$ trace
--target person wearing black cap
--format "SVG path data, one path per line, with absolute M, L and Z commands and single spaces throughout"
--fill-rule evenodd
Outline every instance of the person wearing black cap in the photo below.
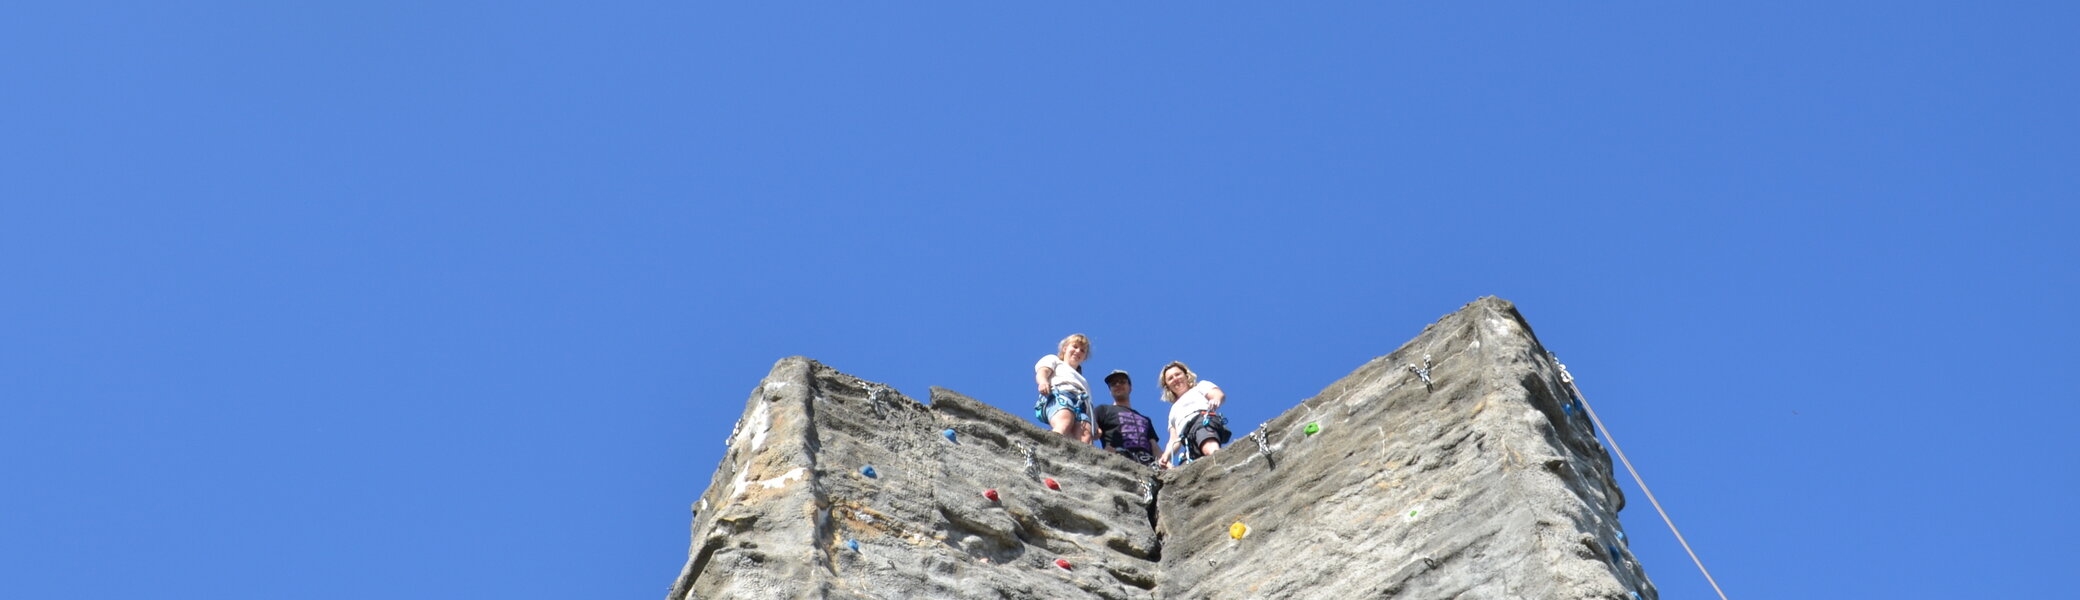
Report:
M 1131 407 L 1132 382 L 1130 376 L 1124 370 L 1115 370 L 1104 378 L 1115 404 L 1095 407 L 1096 421 L 1100 429 L 1103 446 L 1128 458 L 1152 467 L 1157 464 L 1155 452 L 1159 446 L 1158 437 L 1151 420 Z

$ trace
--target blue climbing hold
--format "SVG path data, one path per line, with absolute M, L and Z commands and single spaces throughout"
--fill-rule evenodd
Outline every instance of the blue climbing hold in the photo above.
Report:
M 846 543 L 849 549 L 855 552 L 859 551 L 859 545 L 857 541 L 853 539 L 848 539 Z
M 1621 529 L 1614 532 L 1617 539 L 1621 541 L 1625 541 L 1626 537 L 1625 533 Z
M 1568 403 L 1563 405 L 1563 410 L 1566 415 L 1571 415 L 1575 414 L 1575 407 L 1573 403 Z
M 861 468 L 861 474 L 869 478 L 876 478 L 877 474 L 874 468 L 871 465 Z
M 1636 592 L 1628 592 L 1630 596 L 1633 600 L 1641 600 L 1641 596 Z
M 943 436 L 950 442 L 957 443 L 956 432 L 953 428 L 949 428 L 943 431 Z
M 1614 558 L 1620 558 L 1621 555 L 1615 545 L 1607 544 L 1606 543 L 1606 547 L 1610 554 Z

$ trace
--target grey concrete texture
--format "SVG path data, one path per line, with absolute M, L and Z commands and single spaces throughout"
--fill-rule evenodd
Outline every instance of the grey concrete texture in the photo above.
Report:
M 1153 597 L 1158 543 L 1150 518 L 1155 470 L 1077 443 L 988 405 L 945 389 L 933 388 L 931 406 L 804 358 L 782 359 L 760 385 L 730 439 L 730 449 L 695 509 L 691 555 L 668 598 L 991 598 L 1024 599 L 1079 598 L 1138 599 Z
M 1658 594 L 1626 549 L 1616 514 L 1625 501 L 1612 479 L 1611 461 L 1552 358 L 1509 302 L 1485 297 L 1436 322 L 1397 351 L 1369 362 L 1321 392 L 1205 459 L 1166 474 L 1158 511 L 1164 539 L 1160 596 L 1168 598 L 1455 598 L 1652 599 Z M 1240 540 L 1230 534 L 1236 522 L 1248 529 Z
M 949 390 L 932 388 L 930 406 L 800 356 L 780 360 L 755 390 L 728 441 L 730 448 L 694 509 L 690 555 L 667 600 L 738 598 L 987 598 L 991 599 L 1460 598 L 1657 599 L 1655 589 L 1627 550 L 1616 513 L 1625 503 L 1612 478 L 1612 465 L 1556 364 L 1509 302 L 1484 297 L 1437 321 L 1401 348 L 1369 363 L 1210 457 L 1164 473 L 1054 434 L 1027 420 Z

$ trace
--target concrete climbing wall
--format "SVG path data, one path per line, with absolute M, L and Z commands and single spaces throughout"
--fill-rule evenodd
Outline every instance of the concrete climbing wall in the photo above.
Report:
M 696 505 L 691 556 L 667 598 L 874 598 L 1145 599 L 1156 585 L 1157 542 L 1151 521 L 1153 471 L 1124 459 L 1078 445 L 996 408 L 936 387 L 929 407 L 879 385 L 797 356 L 780 361 L 754 393 L 707 492 Z
M 1487 297 L 1443 318 L 1399 350 L 1371 362 L 1211 457 L 1167 474 L 1159 508 L 1164 542 L 1160 596 L 1170 598 L 1459 598 L 1622 599 L 1658 597 L 1628 552 L 1616 516 L 1624 501 L 1611 478 L 1611 464 L 1552 360 L 1508 302 Z
M 1434 323 L 1400 349 L 1367 364 L 1208 459 L 1161 474 L 1110 454 L 1070 442 L 1023 419 L 948 390 L 933 388 L 930 406 L 799 356 L 781 360 L 754 391 L 707 491 L 696 504 L 690 557 L 667 600 L 739 598 L 1241 599 L 1256 598 L 1657 599 L 1656 591 L 1628 552 L 1615 514 L 1623 505 L 1606 455 L 1552 360 L 1508 301 L 1485 297 Z

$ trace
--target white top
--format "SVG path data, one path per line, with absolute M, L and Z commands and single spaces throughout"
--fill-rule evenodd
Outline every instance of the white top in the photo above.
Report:
M 1089 394 L 1089 387 L 1086 379 L 1082 373 L 1055 354 L 1049 354 L 1040 359 L 1035 368 L 1036 372 L 1042 368 L 1052 368 L 1052 375 L 1049 381 L 1050 388 L 1067 386 Z
M 1211 410 L 1211 404 L 1205 392 L 1216 387 L 1210 381 L 1201 380 L 1176 399 L 1171 408 L 1168 419 L 1171 438 L 1181 434 L 1193 415 L 1197 412 Z

